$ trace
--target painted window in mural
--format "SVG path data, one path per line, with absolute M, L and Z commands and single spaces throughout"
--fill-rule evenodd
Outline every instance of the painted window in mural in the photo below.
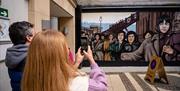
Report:
M 146 62 L 150 61 L 153 55 L 159 56 L 160 57 L 165 61 L 180 61 L 180 12 L 107 12 L 101 13 L 103 12 L 99 13 L 82 13 L 81 30 L 81 45 L 83 49 L 86 49 L 86 45 L 90 45 L 93 51 L 93 55 L 96 61 L 142 61 Z

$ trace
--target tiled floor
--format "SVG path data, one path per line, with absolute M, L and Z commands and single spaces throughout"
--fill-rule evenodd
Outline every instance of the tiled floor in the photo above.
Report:
M 106 78 L 107 76 L 108 86 L 108 91 L 180 91 L 180 75 L 177 73 L 167 73 L 167 77 L 169 82 L 169 84 L 167 84 L 160 82 L 156 82 L 152 85 L 148 83 L 144 80 L 145 73 L 126 73 L 122 72 L 124 73 L 107 73 Z

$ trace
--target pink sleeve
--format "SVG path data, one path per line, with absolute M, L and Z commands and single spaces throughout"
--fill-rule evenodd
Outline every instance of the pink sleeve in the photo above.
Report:
M 70 63 L 74 64 L 74 58 L 73 54 L 69 49 L 69 57 Z
M 101 70 L 97 64 L 92 64 L 91 66 L 91 70 L 89 75 L 90 77 L 89 82 L 89 86 L 88 91 L 107 91 L 107 81 L 105 77 L 105 73 Z

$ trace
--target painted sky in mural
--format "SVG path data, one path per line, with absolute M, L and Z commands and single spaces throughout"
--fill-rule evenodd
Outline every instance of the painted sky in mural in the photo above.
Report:
M 100 26 L 100 17 L 102 18 L 101 21 L 102 32 L 103 31 L 104 31 L 108 29 L 109 29 L 109 27 L 113 24 L 117 23 L 121 20 L 123 20 L 132 14 L 136 12 L 120 12 L 116 13 L 118 12 L 114 13 L 112 12 L 110 13 L 82 13 L 82 27 L 84 27 L 88 28 L 92 25 Z M 126 29 L 133 31 L 137 31 L 135 30 L 136 28 L 136 23 L 135 23 L 131 25 Z

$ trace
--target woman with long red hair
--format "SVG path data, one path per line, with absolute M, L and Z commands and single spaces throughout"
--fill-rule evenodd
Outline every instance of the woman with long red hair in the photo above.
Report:
M 33 39 L 29 47 L 28 53 L 27 60 L 24 71 L 21 87 L 23 91 L 107 91 L 107 83 L 106 81 L 104 72 L 100 69 L 94 60 L 93 57 L 90 47 L 88 47 L 88 51 L 83 51 L 84 56 L 81 53 L 81 48 L 79 48 L 77 53 L 76 56 L 76 62 L 74 66 L 69 60 L 69 51 L 68 46 L 66 40 L 64 36 L 61 32 L 51 30 L 47 30 L 45 31 L 39 32 Z M 84 74 L 77 69 L 78 66 L 82 61 L 84 57 L 87 57 L 91 65 L 91 71 L 89 75 Z

